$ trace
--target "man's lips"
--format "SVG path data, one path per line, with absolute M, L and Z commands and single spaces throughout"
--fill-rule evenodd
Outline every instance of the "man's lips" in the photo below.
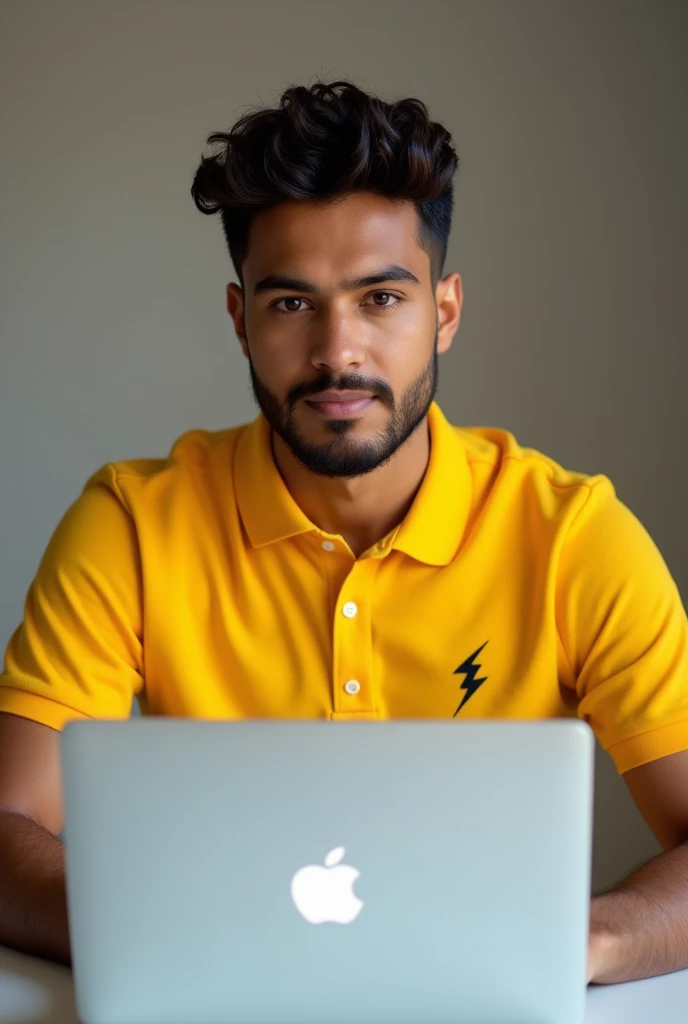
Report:
M 364 395 L 348 397 L 344 395 L 340 398 L 336 398 L 329 393 L 306 400 L 310 406 L 323 415 L 343 418 L 359 414 L 375 401 L 375 396 Z

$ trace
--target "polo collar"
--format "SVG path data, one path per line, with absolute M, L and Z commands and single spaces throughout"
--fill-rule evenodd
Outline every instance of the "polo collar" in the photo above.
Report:
M 433 402 L 428 412 L 430 439 L 430 457 L 426 472 L 411 508 L 402 522 L 390 536 L 390 548 L 403 552 L 421 562 L 436 566 L 447 565 L 455 555 L 464 532 L 471 500 L 471 479 L 466 453 L 455 428 L 447 420 L 437 404 Z M 235 490 L 240 514 L 251 543 L 256 548 L 318 529 L 298 506 L 285 484 L 274 461 L 271 443 L 271 428 L 261 412 L 243 431 L 237 443 L 234 474 Z
M 268 544 L 313 531 L 317 529 L 297 504 L 285 484 L 274 461 L 271 442 L 271 429 L 262 412 L 243 431 L 237 443 L 234 474 L 235 490 L 240 514 L 246 531 L 253 546 L 258 548 Z
M 437 403 L 433 402 L 428 412 L 430 439 L 430 456 L 427 470 L 411 507 L 395 535 L 391 547 L 404 552 L 418 561 L 438 567 L 447 565 L 455 556 L 464 533 L 471 502 L 471 475 L 465 449 L 454 426 L 448 422 Z

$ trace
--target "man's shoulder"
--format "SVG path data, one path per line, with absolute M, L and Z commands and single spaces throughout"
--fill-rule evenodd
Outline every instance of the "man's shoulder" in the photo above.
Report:
M 214 430 L 198 428 L 189 428 L 172 442 L 167 455 L 156 457 L 136 457 L 111 461 L 100 466 L 87 480 L 85 488 L 104 486 L 113 491 L 128 504 L 128 499 L 134 494 L 164 490 L 169 491 L 209 482 L 218 468 L 221 470 L 225 486 L 231 478 L 231 468 L 234 450 L 239 439 L 250 424 L 245 423 L 232 427 Z
M 453 426 L 463 445 L 469 464 L 478 471 L 482 466 L 493 473 L 498 471 L 506 475 L 517 476 L 525 482 L 540 480 L 555 488 L 576 488 L 593 486 L 609 478 L 599 473 L 569 468 L 540 449 L 521 444 L 511 431 L 503 428 L 490 426 Z
M 519 511 L 537 532 L 545 521 L 556 522 L 563 526 L 570 526 L 583 512 L 586 519 L 591 515 L 598 516 L 603 508 L 611 515 L 614 507 L 620 505 L 612 481 L 602 473 L 570 468 L 537 447 L 525 446 L 507 429 L 488 426 L 454 426 L 463 445 L 470 469 L 476 509 L 484 509 L 489 503 L 511 518 Z

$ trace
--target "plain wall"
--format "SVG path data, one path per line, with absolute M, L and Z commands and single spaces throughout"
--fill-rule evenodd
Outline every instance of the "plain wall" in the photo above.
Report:
M 466 296 L 462 321 L 452 349 L 441 361 L 439 401 L 452 422 L 508 427 L 522 444 L 538 448 L 573 470 L 606 474 L 655 539 L 685 597 L 688 587 L 688 545 L 684 527 L 687 487 L 683 459 L 688 423 L 685 398 L 686 157 L 686 5 L 671 2 L 490 0 L 484 2 L 246 3 L 158 0 L 4 2 L 0 4 L 2 292 L 0 314 L 0 638 L 3 644 L 21 619 L 26 591 L 55 524 L 93 471 L 107 460 L 165 455 L 176 437 L 190 427 L 220 428 L 255 417 L 246 367 L 224 306 L 225 283 L 233 278 L 218 219 L 199 215 L 188 192 L 208 132 L 226 129 L 254 103 L 274 103 L 288 83 L 308 84 L 314 76 L 348 78 L 388 99 L 417 95 L 452 132 L 461 161 L 447 271 L 461 272 Z M 594 886 L 607 885 L 659 849 L 605 753 L 598 752 Z

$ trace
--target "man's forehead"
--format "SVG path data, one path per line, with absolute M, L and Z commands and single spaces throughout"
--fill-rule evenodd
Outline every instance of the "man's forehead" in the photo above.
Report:
M 311 280 L 320 279 L 324 286 L 333 286 L 375 273 L 386 266 L 401 265 L 420 279 L 428 273 L 429 259 L 419 244 L 417 211 L 412 203 L 396 203 L 377 197 L 377 201 L 355 198 L 331 204 L 317 203 L 285 203 L 257 215 L 251 226 L 244 276 L 253 285 L 264 277 L 284 275 Z

